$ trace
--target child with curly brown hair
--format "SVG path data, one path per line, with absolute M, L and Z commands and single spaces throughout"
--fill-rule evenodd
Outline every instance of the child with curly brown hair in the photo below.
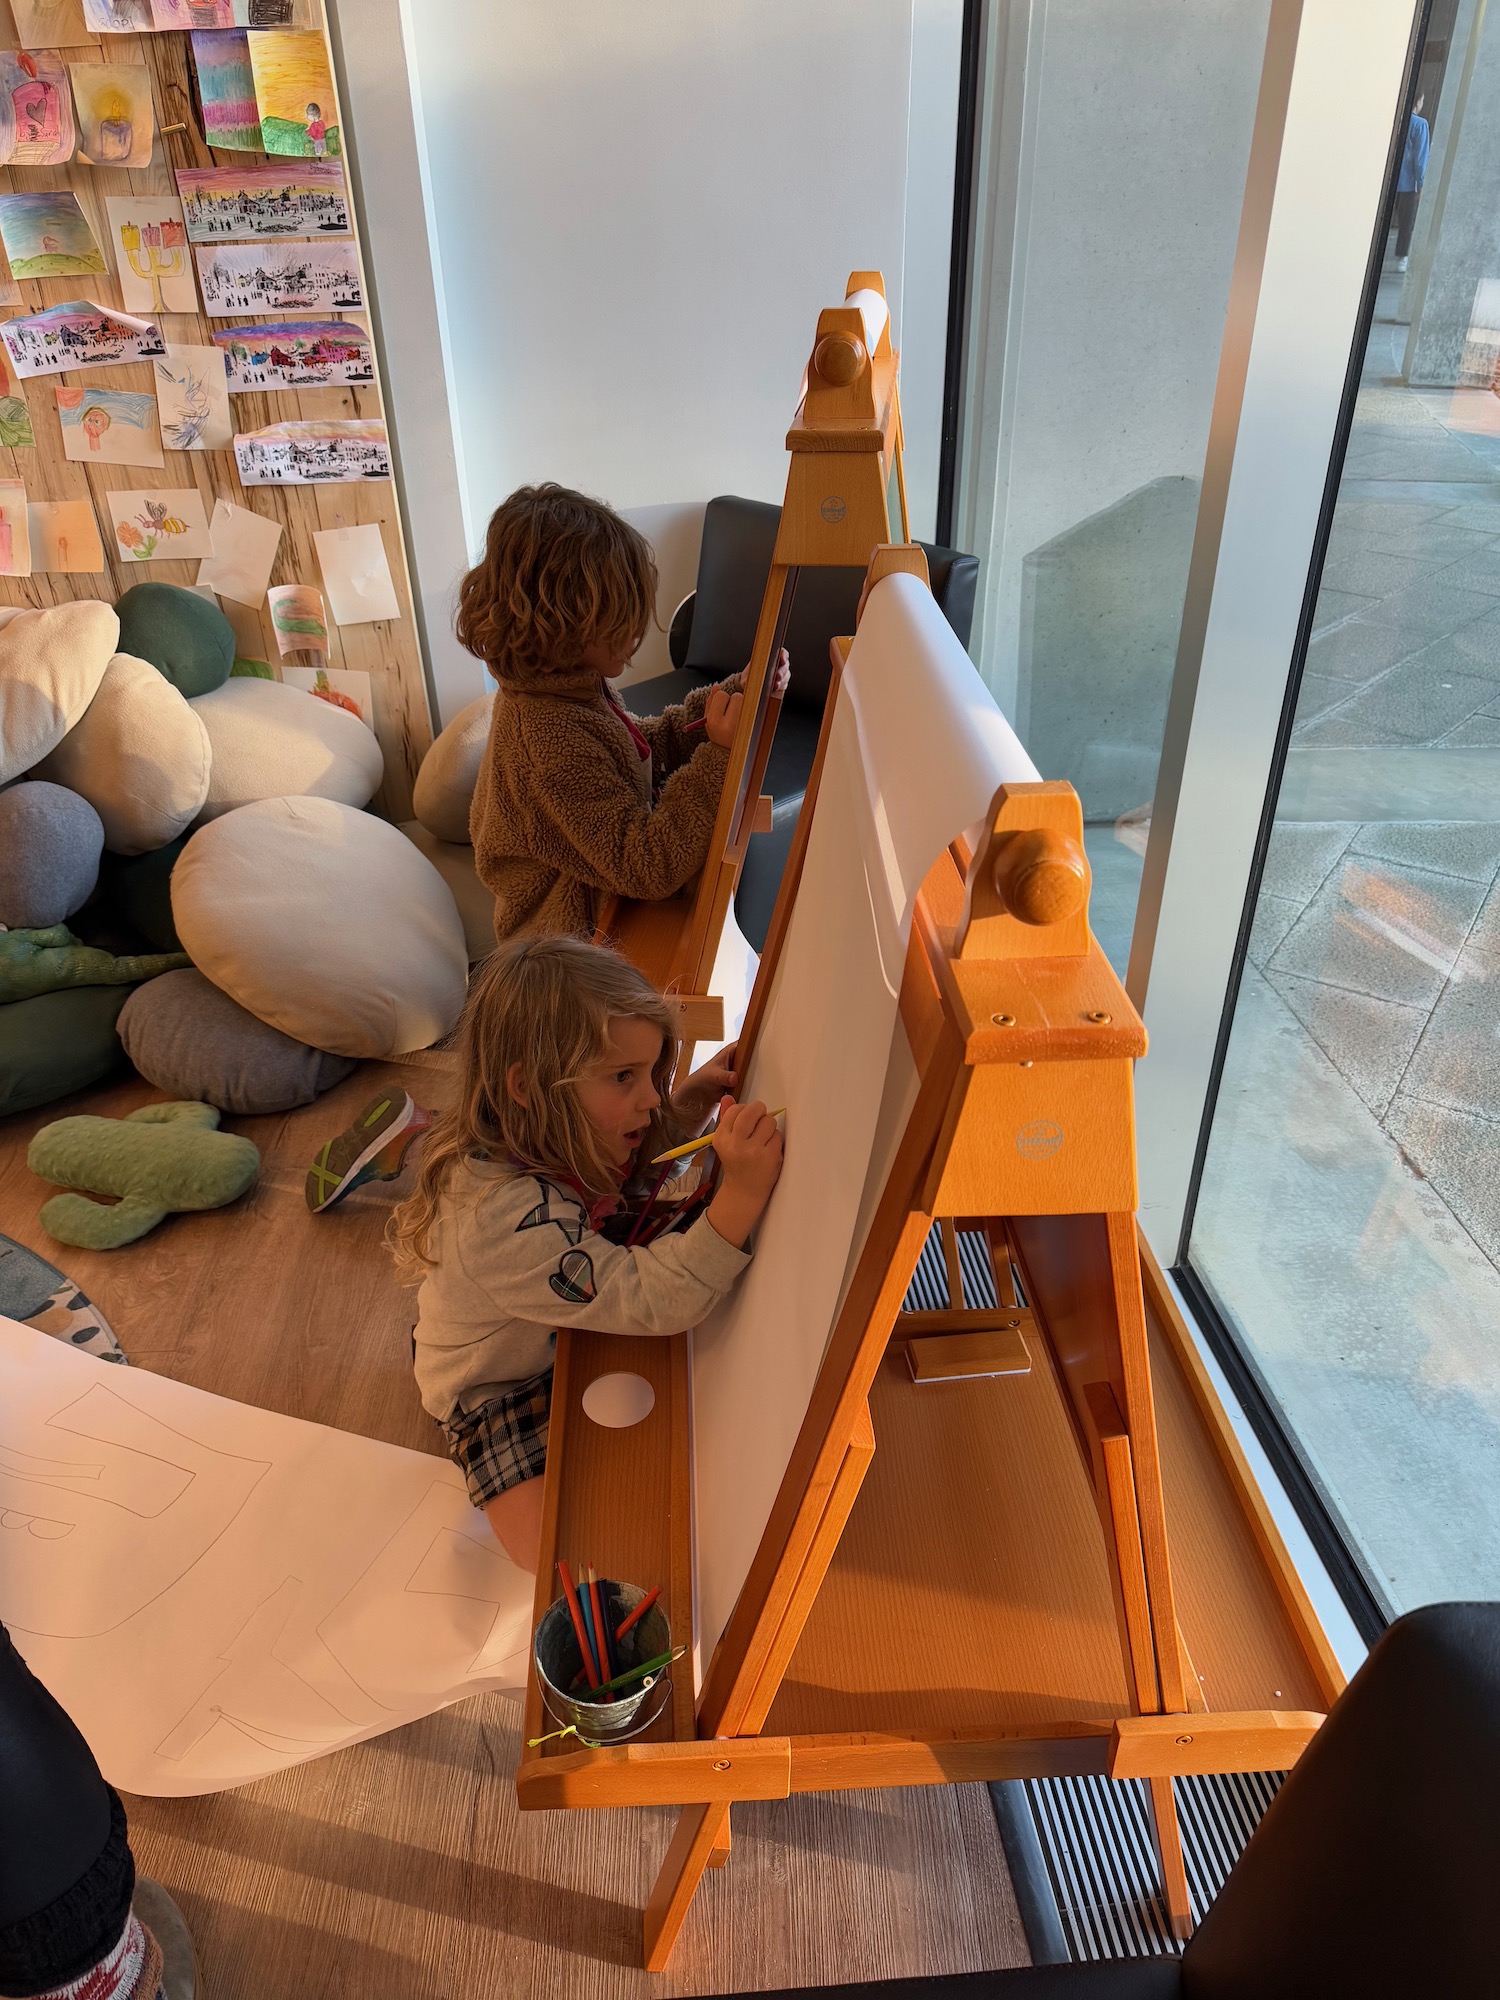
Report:
M 657 578 L 650 548 L 637 531 L 602 503 L 553 483 L 517 489 L 491 516 L 483 559 L 462 581 L 456 630 L 462 644 L 484 662 L 499 685 L 485 758 L 472 802 L 470 824 L 477 874 L 496 897 L 495 935 L 591 935 L 608 897 L 665 900 L 695 878 L 706 861 L 742 699 L 738 674 L 653 718 L 628 716 L 609 684 L 628 667 L 652 620 Z

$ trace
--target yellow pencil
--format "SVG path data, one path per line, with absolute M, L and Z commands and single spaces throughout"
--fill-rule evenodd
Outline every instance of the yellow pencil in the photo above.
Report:
M 664 1164 L 688 1157 L 713 1144 L 716 1136 L 715 1130 L 683 1145 L 653 1157 L 652 1164 Z M 768 1114 L 774 1119 L 784 1115 L 785 1106 Z

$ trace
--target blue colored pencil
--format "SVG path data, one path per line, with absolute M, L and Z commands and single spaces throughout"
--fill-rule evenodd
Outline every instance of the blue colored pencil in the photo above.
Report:
M 590 1602 L 590 1596 L 585 1572 L 583 1587 L 578 1592 L 589 1648 L 591 1662 L 597 1663 L 598 1678 L 601 1683 L 607 1677 L 603 1665 L 604 1657 L 596 1637 Z

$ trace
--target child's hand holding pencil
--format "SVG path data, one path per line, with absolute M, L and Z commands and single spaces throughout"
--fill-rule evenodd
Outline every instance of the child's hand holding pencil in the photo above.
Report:
M 739 1105 L 727 1096 L 722 1102 L 716 1131 L 694 1145 L 712 1142 L 722 1169 L 722 1182 L 706 1213 L 715 1231 L 735 1248 L 741 1248 L 765 1209 L 782 1168 L 783 1142 L 773 1114 L 759 1101 Z

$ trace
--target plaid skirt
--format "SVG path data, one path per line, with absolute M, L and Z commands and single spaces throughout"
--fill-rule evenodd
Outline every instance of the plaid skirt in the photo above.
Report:
M 466 1413 L 458 1410 L 442 1425 L 451 1457 L 464 1473 L 470 1501 L 478 1509 L 506 1490 L 544 1473 L 552 1386 L 551 1368 Z

